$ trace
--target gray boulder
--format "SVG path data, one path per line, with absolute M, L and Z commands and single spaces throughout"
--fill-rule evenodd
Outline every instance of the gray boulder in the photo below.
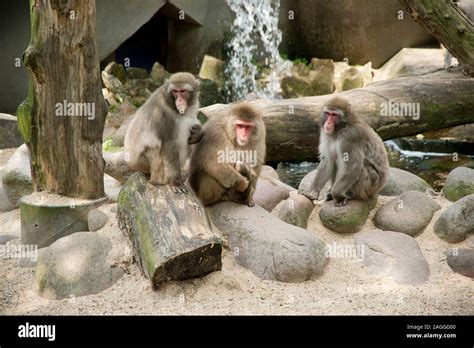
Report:
M 364 81 L 362 73 L 355 67 L 351 66 L 349 66 L 342 72 L 340 77 L 341 81 L 340 82 L 342 91 L 345 91 L 357 88 L 360 88 L 364 86 Z
M 225 101 L 223 95 L 220 91 L 216 82 L 208 79 L 200 79 L 199 94 L 199 102 L 201 107 L 203 107 L 215 104 L 224 103 Z
M 278 180 L 271 178 L 259 178 L 257 182 L 256 189 L 253 198 L 255 202 L 266 210 L 270 212 L 274 209 L 279 202 L 288 198 L 290 192 L 296 190 L 290 186 L 283 183 Z
M 107 260 L 107 256 L 112 247 L 111 242 L 106 238 L 91 232 L 80 232 L 58 240 L 47 248 L 39 257 L 36 265 L 34 285 L 35 290 L 41 297 L 57 300 L 73 296 L 81 296 L 98 293 L 112 286 L 123 274 L 123 270 L 111 266 Z
M 474 278 L 474 249 L 463 249 L 455 248 L 447 252 L 447 262 L 450 268 L 455 272 L 470 278 Z
M 374 229 L 374 230 L 363 232 L 357 237 L 355 243 L 361 250 L 361 255 L 363 264 L 368 267 L 369 272 L 373 274 L 390 276 L 396 283 L 403 284 L 420 284 L 428 281 L 430 272 L 429 267 L 420 249 L 418 244 L 414 238 L 405 234 L 396 232 Z
M 265 179 L 272 178 L 278 180 L 280 180 L 278 172 L 272 167 L 267 165 L 263 165 L 262 168 L 260 175 L 260 178 Z
M 380 208 L 374 216 L 374 222 L 375 226 L 383 230 L 401 232 L 409 235 L 413 237 L 422 232 L 431 220 L 435 212 L 441 208 L 432 198 L 432 197 L 418 191 L 407 191 L 398 197 L 392 200 Z
M 16 208 L 16 205 L 11 203 L 8 197 L 5 192 L 4 188 L 3 187 L 3 183 L 1 179 L 0 180 L 0 212 L 7 212 L 12 210 Z
M 23 144 L 23 140 L 18 128 L 17 117 L 7 114 L 0 113 L 0 149 L 11 148 L 17 147 Z
M 443 196 L 449 200 L 455 202 L 461 198 L 474 193 L 474 170 L 466 167 L 457 167 L 449 173 L 442 191 Z
M 296 191 L 292 191 L 289 198 L 281 202 L 272 210 L 272 214 L 276 216 L 286 223 L 299 227 L 306 229 L 309 217 L 311 213 L 314 208 L 314 204 L 310 199 L 305 196 L 300 194 Z
M 317 200 L 318 198 L 316 191 L 312 189 L 312 185 L 317 172 L 317 169 L 315 169 L 304 176 L 304 177 L 301 181 L 298 187 L 298 192 L 312 200 Z M 327 195 L 329 191 L 331 185 L 327 184 L 323 187 L 323 188 L 319 196 L 319 199 L 324 199 Z
M 319 216 L 324 226 L 336 232 L 343 233 L 353 233 L 359 231 L 364 225 L 371 210 L 376 204 L 377 198 L 365 202 L 357 200 L 349 200 L 345 206 L 337 207 L 336 208 L 334 200 L 323 202 L 322 206 L 319 213 Z
M 407 191 L 414 190 L 424 192 L 428 189 L 432 191 L 432 187 L 425 181 L 421 178 L 409 172 L 396 168 L 389 168 L 389 176 L 387 181 L 380 193 L 380 195 L 387 196 L 397 196 Z
M 128 101 L 124 101 L 124 102 L 117 106 L 110 107 L 107 116 L 106 121 L 107 119 L 107 124 L 115 128 L 119 128 L 122 124 L 130 118 L 130 115 L 133 115 L 137 109 L 137 108 Z
M 108 216 L 103 212 L 98 209 L 93 209 L 89 211 L 87 216 L 89 231 L 94 232 L 104 227 L 108 220 Z
M 135 67 L 129 67 L 127 68 L 126 69 L 126 74 L 128 79 L 144 79 L 148 78 L 148 73 L 146 69 Z
M 448 242 L 453 243 L 460 242 L 467 238 L 468 235 L 474 233 L 474 193 L 459 200 L 450 206 L 443 212 L 435 223 L 433 230 L 438 237 Z
M 234 255 L 238 264 L 250 270 L 260 278 L 288 282 L 299 282 L 309 279 L 322 273 L 327 261 L 325 254 L 325 243 L 313 234 L 303 229 L 285 223 L 258 206 L 251 208 L 244 205 L 238 205 L 231 202 L 221 202 L 209 208 L 210 217 L 214 224 L 227 238 L 231 251 Z
M 4 192 L 11 204 L 16 207 L 18 206 L 18 200 L 23 196 L 30 194 L 33 190 L 28 151 L 25 143 L 18 148 L 10 159 L 9 159 L 4 168 L 2 178 Z
M 155 62 L 150 73 L 150 77 L 153 81 L 155 83 L 159 86 L 161 86 L 170 75 L 165 69 L 159 62 Z
M 116 62 L 111 62 L 105 67 L 104 71 L 105 71 L 115 77 L 123 84 L 125 83 L 127 78 L 125 69 L 123 65 Z

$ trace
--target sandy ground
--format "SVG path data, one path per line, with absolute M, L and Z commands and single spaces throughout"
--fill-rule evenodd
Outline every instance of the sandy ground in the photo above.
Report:
M 421 235 L 416 238 L 429 265 L 431 274 L 428 282 L 422 285 L 397 285 L 388 277 L 370 275 L 360 262 L 352 258 L 332 258 L 324 272 L 319 278 L 300 283 L 284 283 L 262 280 L 237 264 L 228 250 L 224 250 L 222 270 L 198 279 L 168 283 L 157 291 L 153 291 L 148 280 L 143 277 L 135 263 L 129 267 L 129 274 L 125 274 L 114 286 L 98 294 L 56 301 L 43 299 L 32 291 L 34 268 L 19 268 L 17 259 L 0 259 L 0 314 L 217 314 L 311 314 L 318 315 L 423 314 L 474 315 L 474 280 L 452 272 L 442 252 L 453 247 L 467 247 L 467 241 L 454 245 L 444 242 L 434 235 L 432 228 L 433 223 L 449 203 L 440 196 L 435 199 L 444 208 L 436 213 L 431 223 Z M 311 215 L 308 230 L 322 238 L 328 244 L 337 243 L 352 244 L 357 234 L 341 235 L 324 228 L 319 219 L 317 206 Z M 19 210 L 6 213 L 0 213 L 0 234 L 20 235 Z M 100 208 L 109 215 L 109 221 L 103 229 L 119 238 L 123 238 L 117 224 L 114 213 L 110 212 L 111 204 Z M 371 218 L 378 207 L 391 198 L 381 197 L 363 230 L 373 228 Z

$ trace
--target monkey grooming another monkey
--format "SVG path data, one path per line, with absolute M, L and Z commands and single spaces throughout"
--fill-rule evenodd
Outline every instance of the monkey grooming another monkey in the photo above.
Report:
M 385 148 L 381 139 L 372 128 L 360 119 L 353 111 L 348 101 L 339 97 L 334 97 L 324 107 L 320 117 L 321 121 L 320 141 L 319 145 L 320 161 L 313 184 L 313 188 L 318 194 L 329 179 L 332 186 L 326 200 L 335 200 L 335 206 L 344 206 L 349 199 L 367 200 L 375 196 L 381 189 L 385 183 L 388 176 L 389 165 Z
M 199 141 L 202 135 L 202 131 L 197 116 L 199 106 L 198 97 L 199 82 L 192 74 L 181 72 L 174 74 L 159 88 L 149 98 L 137 111 L 128 128 L 124 143 L 127 163 L 131 169 L 139 171 L 150 176 L 149 183 L 156 185 L 164 185 L 171 184 L 174 192 L 181 193 L 189 192 L 183 184 L 185 177 L 182 172 L 190 151 L 190 145 Z
M 244 102 L 233 106 L 227 114 L 211 119 L 205 124 L 201 141 L 195 146 L 191 158 L 189 183 L 204 205 L 210 205 L 223 200 L 228 200 L 254 207 L 253 197 L 258 177 L 265 159 L 266 149 L 265 139 L 266 131 L 264 123 L 258 110 Z

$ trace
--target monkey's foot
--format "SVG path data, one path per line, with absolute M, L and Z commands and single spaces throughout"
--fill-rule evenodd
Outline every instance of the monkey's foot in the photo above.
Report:
M 328 193 L 326 197 L 326 201 L 330 201 L 333 200 L 333 197 L 331 193 Z
M 253 207 L 255 206 L 255 202 L 252 200 L 250 200 L 246 202 L 246 205 L 249 207 Z
M 336 201 L 335 203 L 335 207 L 339 207 L 344 206 L 347 204 L 347 198 L 344 198 L 344 199 L 340 201 Z
M 175 185 L 177 184 L 171 184 L 171 187 L 174 193 L 179 194 L 187 194 L 189 193 L 189 189 L 183 184 Z

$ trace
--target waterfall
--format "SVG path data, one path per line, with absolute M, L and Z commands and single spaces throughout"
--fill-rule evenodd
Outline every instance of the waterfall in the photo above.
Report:
M 253 93 L 262 98 L 279 98 L 281 93 L 280 80 L 283 75 L 289 73 L 291 67 L 291 63 L 282 59 L 277 49 L 282 39 L 282 33 L 278 26 L 280 4 L 279 0 L 227 0 L 227 4 L 235 14 L 235 19 L 233 23 L 232 38 L 228 44 L 230 56 L 225 69 L 226 83 L 225 90 L 228 101 L 233 101 L 245 98 L 248 94 Z

